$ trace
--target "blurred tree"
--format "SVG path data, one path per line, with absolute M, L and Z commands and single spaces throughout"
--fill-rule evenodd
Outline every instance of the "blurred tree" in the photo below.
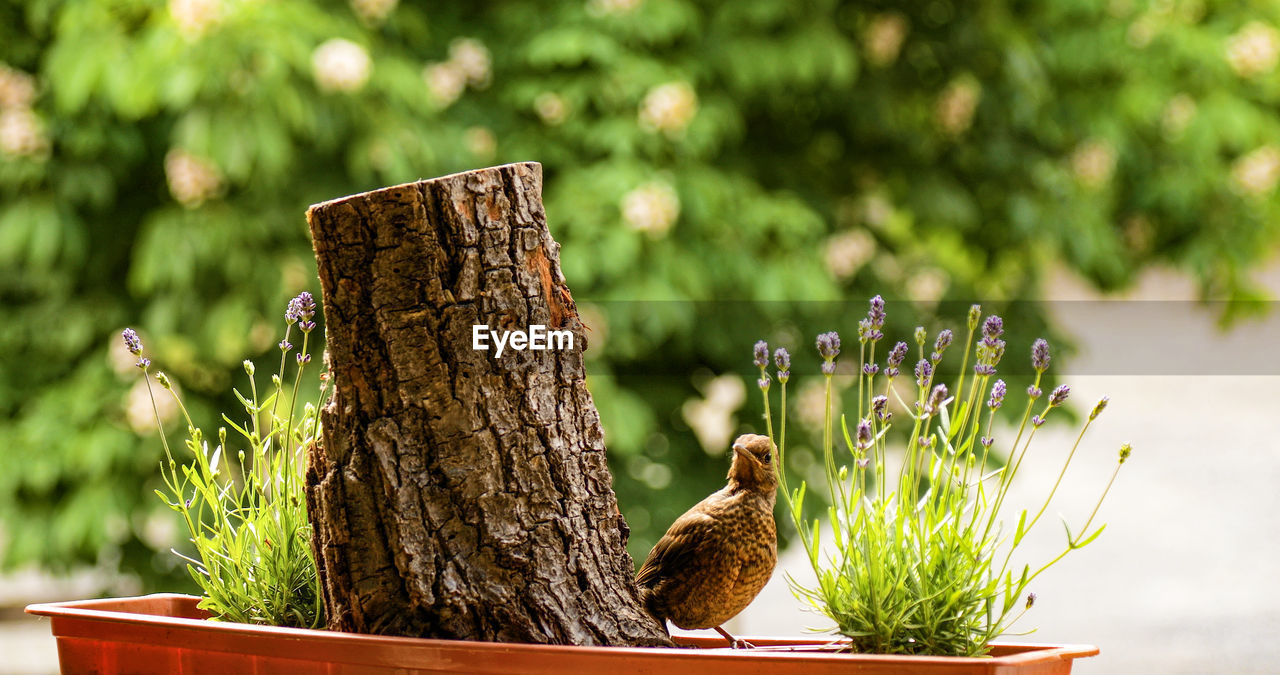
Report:
M 803 354 L 817 328 L 851 331 L 872 292 L 889 297 L 893 337 L 907 335 L 911 317 L 930 326 L 974 297 L 997 309 L 1012 299 L 1035 298 L 1047 264 L 1061 260 L 1104 289 L 1122 287 L 1146 264 L 1170 263 L 1194 272 L 1207 298 L 1259 300 L 1247 274 L 1275 245 L 1280 153 L 1279 6 L 1198 0 L 1072 0 L 968 4 L 947 0 L 895 3 L 773 0 L 418 3 L 215 0 L 0 0 L 0 333 L 0 496 L 5 564 L 98 565 L 155 580 L 168 569 L 174 529 L 150 492 L 160 451 L 130 361 L 116 344 L 120 327 L 136 324 L 160 366 L 174 374 L 205 423 L 214 424 L 243 358 L 269 355 L 286 298 L 317 285 L 302 216 L 307 204 L 361 190 L 501 162 L 536 159 L 545 165 L 548 217 L 571 285 L 592 328 L 592 384 L 606 427 L 620 501 L 635 531 L 631 550 L 641 556 L 667 523 L 718 481 L 727 460 L 719 442 L 757 418 L 759 406 L 739 385 L 759 336 L 797 348 L 796 399 L 804 397 Z M 1034 305 L 1022 305 L 1010 351 L 1017 354 L 1044 325 Z M 894 299 L 913 300 L 911 316 L 894 315 Z

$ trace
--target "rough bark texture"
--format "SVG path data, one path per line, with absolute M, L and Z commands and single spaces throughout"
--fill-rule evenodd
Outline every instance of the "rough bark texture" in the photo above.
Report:
M 330 628 L 367 633 L 540 643 L 632 645 L 668 644 L 665 629 L 640 607 L 609 472 L 598 415 L 584 383 L 585 336 L 559 266 L 559 248 L 549 234 L 541 201 L 541 166 L 525 162 L 398 186 L 315 205 L 308 212 L 322 286 L 333 397 L 322 410 L 323 444 L 311 451 L 307 480 L 308 506 Z M 535 324 L 574 332 L 572 351 L 475 351 L 471 327 L 487 323 L 493 330 L 524 329 Z

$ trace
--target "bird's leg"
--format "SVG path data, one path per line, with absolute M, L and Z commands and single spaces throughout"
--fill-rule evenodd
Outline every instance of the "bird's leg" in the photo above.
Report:
M 724 630 L 721 626 L 717 626 L 713 628 L 730 643 L 731 648 L 738 649 L 745 649 L 754 648 L 754 645 L 744 640 L 740 640 L 735 638 Z

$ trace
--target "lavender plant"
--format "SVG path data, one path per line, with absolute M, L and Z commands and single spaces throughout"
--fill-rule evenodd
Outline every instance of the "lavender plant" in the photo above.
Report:
M 187 562 L 187 569 L 204 594 L 198 606 L 211 612 L 215 620 L 283 626 L 316 628 L 324 625 L 324 612 L 312 550 L 303 489 L 303 453 L 320 435 L 317 405 L 308 402 L 298 409 L 298 397 L 303 374 L 312 357 L 308 351 L 316 307 L 311 294 L 304 291 L 290 301 L 286 313 L 286 334 L 279 344 L 281 360 L 265 398 L 260 397 L 252 361 L 243 362 L 249 381 L 249 396 L 233 389 L 247 416 L 239 422 L 224 414 L 222 418 L 236 434 L 229 445 L 227 427 L 219 427 L 216 445 L 212 449 L 202 430 L 195 425 L 165 372 L 155 372 L 154 380 L 174 397 L 187 422 L 189 461 L 181 464 L 171 452 L 158 411 L 155 416 L 166 455 L 161 468 L 166 489 L 155 492 L 167 505 L 182 516 L 195 556 L 173 551 Z M 122 336 L 130 352 L 137 356 L 155 410 L 155 394 L 151 387 L 150 359 L 143 355 L 143 346 L 135 330 L 125 329 Z M 295 327 L 301 333 L 301 348 L 289 358 L 294 347 L 290 341 Z M 293 385 L 285 391 L 286 366 L 293 366 Z
M 883 371 L 876 360 L 885 319 L 884 301 L 876 295 L 858 329 L 856 421 L 851 433 L 846 416 L 840 416 L 840 431 L 846 453 L 835 449 L 832 382 L 841 345 L 834 331 L 816 337 L 826 391 L 822 447 L 834 550 L 827 550 L 820 541 L 821 523 L 805 517 L 806 482 L 791 490 L 782 467 L 786 459 L 786 383 L 790 376 L 790 355 L 784 348 L 775 351 L 782 402 L 777 444 L 780 488 L 816 576 L 816 587 L 790 580 L 795 593 L 832 619 L 858 652 L 982 656 L 993 638 L 1005 632 L 1034 604 L 1035 594 L 1026 591 L 1036 578 L 1066 555 L 1093 542 L 1106 527 L 1094 520 L 1131 448 L 1123 444 L 1116 467 L 1087 520 L 1075 531 L 1063 520 L 1067 542 L 1059 555 L 1036 566 L 1015 563 L 1015 554 L 1029 532 L 1040 523 L 1089 427 L 1108 404 L 1103 396 L 1085 420 L 1051 490 L 1036 510 L 1020 509 L 1012 532 L 1001 518 L 1010 487 L 1035 436 L 1049 415 L 1069 398 L 1069 387 L 1059 385 L 1042 404 L 1041 378 L 1050 365 L 1049 344 L 1037 339 L 1030 350 L 1035 377 L 1011 442 L 998 442 L 995 421 L 1009 394 L 1005 381 L 993 378 L 1005 351 L 1002 318 L 992 315 L 982 321 L 980 305 L 970 307 L 960 373 L 951 387 L 935 381 L 938 366 L 955 336 L 950 330 L 940 331 L 926 355 L 927 335 L 922 326 L 914 332 L 918 359 L 905 389 L 915 392 L 910 402 L 900 395 L 902 368 L 910 348 L 904 341 L 889 348 Z M 889 476 L 887 437 L 896 411 L 912 424 L 898 475 Z M 769 349 L 763 340 L 755 345 L 768 432 L 773 439 L 767 361 L 759 357 Z M 1007 460 L 995 469 L 995 453 L 1001 453 Z M 967 374 L 971 349 L 975 361 L 971 378 Z

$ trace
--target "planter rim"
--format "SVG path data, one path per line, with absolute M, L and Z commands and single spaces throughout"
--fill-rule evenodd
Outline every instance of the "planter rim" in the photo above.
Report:
M 51 617 L 54 637 L 82 638 L 92 636 L 91 625 L 113 624 L 122 628 L 113 631 L 109 639 L 122 642 L 151 643 L 156 629 L 162 629 L 169 639 L 187 641 L 199 634 L 203 648 L 215 651 L 237 651 L 244 649 L 218 646 L 234 635 L 252 635 L 263 639 L 252 651 L 263 656 L 279 655 L 280 644 L 290 645 L 290 653 L 306 654 L 327 645 L 340 644 L 346 662 L 388 666 L 383 657 L 358 658 L 361 647 L 380 648 L 404 655 L 446 652 L 461 649 L 486 651 L 496 656 L 545 655 L 566 650 L 564 645 L 476 642 L 427 638 L 397 637 L 224 622 L 206 621 L 196 607 L 197 596 L 166 593 L 145 596 L 33 604 L 25 608 L 29 614 Z M 1038 663 L 1057 662 L 1098 655 L 1098 647 L 1087 645 L 1053 644 L 993 643 L 993 655 L 985 658 L 856 654 L 778 649 L 785 646 L 814 647 L 829 643 L 831 639 L 762 637 L 745 637 L 761 649 L 732 650 L 719 638 L 675 634 L 673 638 L 681 646 L 701 649 L 673 649 L 630 647 L 572 646 L 573 653 L 581 656 L 631 654 L 649 658 L 688 657 L 713 661 L 742 656 L 832 665 L 834 661 L 857 662 L 864 664 L 906 664 L 944 666 L 980 662 L 1004 673 L 1003 668 Z

